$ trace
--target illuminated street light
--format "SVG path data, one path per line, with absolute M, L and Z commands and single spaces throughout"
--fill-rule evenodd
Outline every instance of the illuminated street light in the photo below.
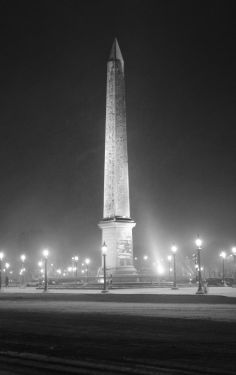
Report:
M 147 261 L 148 260 L 148 256 L 146 255 L 144 255 L 143 258 L 144 261 Z
M 202 283 L 201 266 L 200 253 L 202 246 L 202 240 L 198 237 L 195 241 L 195 243 L 197 247 L 197 256 L 198 274 L 198 289 L 196 293 L 197 294 L 204 294 L 203 287 L 202 288 Z
M 236 247 L 232 247 L 232 250 L 234 262 L 234 284 L 236 284 Z
M 75 264 L 75 257 L 74 256 L 70 259 L 72 259 L 72 265 L 73 277 L 75 277 L 75 274 L 74 273 L 76 269 Z
M 57 269 L 56 272 L 58 275 L 61 275 L 62 272 L 61 269 Z
M 178 288 L 176 284 L 176 253 L 178 249 L 177 246 L 173 245 L 171 248 L 171 250 L 173 254 L 173 261 L 174 277 L 172 289 L 177 290 L 175 289 L 179 289 Z
M 4 257 L 4 253 L 2 252 L 0 252 L 0 292 L 2 288 L 2 261 Z
M 102 247 L 101 251 L 102 249 L 103 262 L 104 278 L 104 282 L 103 289 L 102 293 L 106 293 L 108 292 L 107 288 L 106 277 L 106 260 L 107 250 L 107 246 L 105 242 L 105 240 L 102 246 Z
M 85 259 L 86 269 L 86 273 L 87 277 L 86 275 L 87 281 L 88 284 L 88 272 L 90 261 L 90 259 L 88 258 Z
M 75 268 L 76 276 L 76 280 L 78 277 L 78 265 L 79 257 L 77 254 L 75 257 L 74 255 L 75 266 L 76 270 Z
M 44 267 L 45 265 L 44 270 L 45 268 L 44 277 L 44 292 L 47 292 L 48 288 L 48 282 L 47 267 L 47 263 L 49 254 L 49 250 L 48 249 L 44 249 L 42 252 L 44 259 Z
M 225 266 L 224 262 L 227 254 L 225 253 L 227 252 L 223 251 L 220 253 L 220 257 L 222 258 L 222 280 L 223 286 L 227 286 L 225 284 Z
M 26 259 L 26 255 L 24 254 L 23 253 L 20 257 L 22 265 L 21 263 L 21 269 L 20 273 L 21 277 L 21 282 L 23 286 L 24 283 L 24 273 L 25 269 L 24 267 L 24 263 Z

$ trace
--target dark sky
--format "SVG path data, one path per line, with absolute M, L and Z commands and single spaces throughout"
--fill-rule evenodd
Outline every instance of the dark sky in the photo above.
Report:
M 1 37 L 0 80 L 0 244 L 11 257 L 25 249 L 29 255 L 38 255 L 42 245 L 49 245 L 56 260 L 68 259 L 75 253 L 90 256 L 95 262 L 99 260 L 101 233 L 96 224 L 102 218 L 105 112 L 106 63 L 114 37 L 118 38 L 125 62 L 127 97 L 127 115 L 131 208 L 131 216 L 138 223 L 134 233 L 135 254 L 144 253 L 164 255 L 175 241 L 183 254 L 191 254 L 194 248 L 193 241 L 198 232 L 203 237 L 206 257 L 210 254 L 217 259 L 220 248 L 229 249 L 236 241 L 236 162 L 235 91 L 236 87 L 235 10 L 233 1 L 112 1 L 9 1 L 0 2 Z

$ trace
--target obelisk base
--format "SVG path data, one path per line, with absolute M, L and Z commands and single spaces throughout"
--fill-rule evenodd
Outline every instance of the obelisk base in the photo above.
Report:
M 117 217 L 102 220 L 98 225 L 102 231 L 102 243 L 106 243 L 107 247 L 106 264 L 107 275 L 116 278 L 122 279 L 126 279 L 130 276 L 137 276 L 137 271 L 133 264 L 133 251 L 132 230 L 136 223 L 132 219 L 126 218 Z

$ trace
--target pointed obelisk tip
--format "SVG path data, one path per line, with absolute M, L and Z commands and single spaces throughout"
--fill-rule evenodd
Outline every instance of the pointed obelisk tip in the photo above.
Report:
M 112 60 L 119 60 L 123 63 L 124 62 L 123 59 L 120 48 L 118 43 L 117 38 L 115 38 L 113 43 L 109 57 L 109 61 Z

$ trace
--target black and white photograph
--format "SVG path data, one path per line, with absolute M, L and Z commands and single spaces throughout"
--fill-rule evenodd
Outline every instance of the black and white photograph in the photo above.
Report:
M 236 369 L 236 2 L 232 0 L 119 0 L 0 0 L 0 300 L 0 375 L 52 375 L 56 374 L 107 375 L 131 374 L 146 375 L 235 375 Z

